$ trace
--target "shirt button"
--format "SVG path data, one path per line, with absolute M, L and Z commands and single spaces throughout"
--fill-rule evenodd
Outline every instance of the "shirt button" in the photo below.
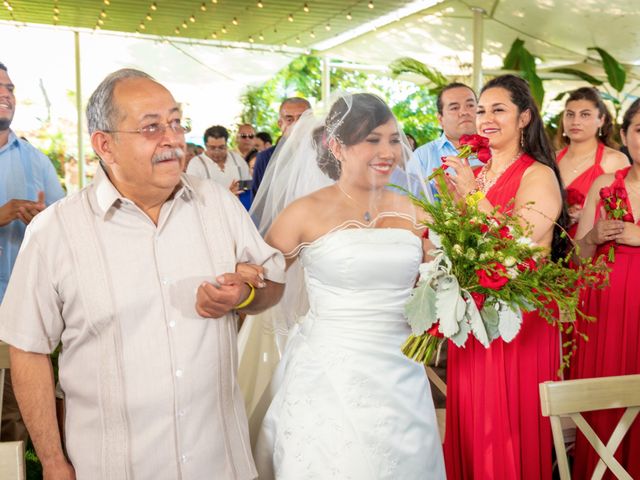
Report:
M 169 323 L 169 327 L 172 328 L 174 328 L 176 324 L 177 323 L 173 320 L 172 319 Z
M 176 377 L 178 377 L 178 378 L 183 376 L 183 371 L 179 369 L 175 372 Z
M 182 417 L 186 414 L 185 410 L 181 410 L 178 412 L 178 416 L 180 417 Z
M 165 286 L 169 284 L 169 280 L 167 278 L 163 278 L 161 282 L 163 286 L 164 284 Z
M 180 459 L 182 463 L 187 463 L 188 459 L 188 456 L 186 455 L 181 455 Z

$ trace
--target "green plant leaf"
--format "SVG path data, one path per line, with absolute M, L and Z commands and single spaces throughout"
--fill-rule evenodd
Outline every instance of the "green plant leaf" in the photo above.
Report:
M 506 70 L 521 70 L 520 60 L 524 44 L 524 41 L 518 38 L 516 38 L 512 44 L 509 51 L 505 57 L 502 68 Z
M 529 83 L 530 88 L 534 99 L 541 109 L 544 98 L 545 93 L 543 84 L 542 80 L 535 71 L 525 75 L 525 77 Z
M 580 70 L 569 68 L 557 68 L 550 70 L 550 72 L 568 74 L 576 77 L 589 83 L 594 86 L 599 86 L 603 84 L 602 81 L 587 73 Z
M 611 55 L 606 51 L 598 47 L 591 47 L 587 50 L 593 50 L 599 53 L 602 60 L 609 84 L 617 91 L 621 92 L 626 82 L 626 71 L 622 64 L 621 64 Z
M 436 69 L 429 67 L 425 64 L 415 59 L 408 57 L 404 57 L 395 60 L 389 65 L 392 75 L 396 77 L 403 73 L 413 73 L 425 77 L 436 87 L 440 87 L 440 89 L 449 83 L 448 79 L 440 72 Z
M 571 93 L 571 91 L 563 91 L 565 92 L 561 92 L 553 98 L 553 101 L 559 101 L 563 100 L 563 98 Z
M 605 99 L 611 101 L 614 105 L 618 106 L 622 104 L 621 103 L 619 99 L 612 95 L 607 92 L 605 92 L 601 91 L 600 93 L 603 99 Z

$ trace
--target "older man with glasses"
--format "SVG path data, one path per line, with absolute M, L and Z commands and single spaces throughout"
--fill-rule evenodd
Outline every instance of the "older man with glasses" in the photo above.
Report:
M 236 150 L 239 155 L 244 159 L 250 151 L 255 148 L 254 146 L 255 142 L 256 134 L 255 130 L 251 124 L 239 124 L 237 128 L 236 139 Z
M 183 174 L 185 141 L 180 109 L 167 89 L 142 72 L 126 68 L 109 75 L 92 94 L 86 109 L 92 145 L 102 163 L 91 185 L 41 213 L 30 223 L 0 310 L 0 338 L 10 344 L 12 373 L 17 400 L 44 470 L 44 479 L 183 479 L 210 478 L 236 480 L 256 478 L 243 402 L 236 380 L 236 312 L 258 313 L 276 303 L 281 296 L 285 261 L 280 253 L 264 243 L 248 216 L 226 188 Z M 53 377 L 49 354 L 62 342 L 58 377 L 65 396 L 65 446 L 56 423 Z M 244 266 L 244 274 L 235 273 L 238 263 L 261 265 L 257 271 Z

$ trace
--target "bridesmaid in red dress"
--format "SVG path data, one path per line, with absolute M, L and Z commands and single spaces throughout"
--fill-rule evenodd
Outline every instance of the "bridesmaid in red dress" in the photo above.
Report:
M 552 440 L 549 420 L 541 416 L 538 383 L 558 378 L 560 344 L 558 331 L 534 312 L 525 314 L 521 330 L 510 344 L 497 338 L 486 348 L 472 338 L 463 349 L 449 344 L 447 404 L 446 408 L 445 457 L 448 478 L 452 480 L 474 479 L 479 480 L 552 479 Z M 533 228 L 531 238 L 538 244 L 549 248 L 555 258 L 565 253 L 566 244 L 551 219 L 569 220 L 563 206 L 561 184 L 553 150 L 544 132 L 542 120 L 525 81 L 513 75 L 505 75 L 492 80 L 485 85 L 479 99 L 476 122 L 478 133 L 489 138 L 493 158 L 477 174 L 477 179 L 465 160 L 447 156 L 445 163 L 456 170 L 457 177 L 448 177 L 450 187 L 459 195 L 466 196 L 480 189 L 487 195 L 478 205 L 487 212 L 498 206 L 503 214 L 516 214 Z M 526 208 L 531 201 L 535 203 L 534 208 Z
M 604 289 L 588 289 L 584 296 L 584 309 L 587 314 L 596 317 L 596 321 L 581 327 L 588 337 L 588 341 L 580 341 L 573 364 L 575 378 L 585 378 L 636 374 L 640 374 L 640 296 L 637 291 L 640 277 L 640 191 L 640 100 L 636 100 L 625 114 L 621 131 L 624 144 L 628 147 L 633 161 L 632 166 L 598 178 L 591 187 L 577 233 L 581 256 L 586 258 L 608 253 L 611 241 L 615 242 L 615 260 L 610 265 L 610 285 Z M 640 419 L 636 419 L 634 423 L 617 452 L 616 457 L 629 472 L 632 478 L 640 480 Z M 627 222 L 603 218 L 604 214 L 599 192 L 604 186 L 610 186 L 627 196 L 628 211 L 633 217 Z M 576 441 L 573 479 L 590 479 L 598 457 L 583 435 L 579 435 Z M 605 444 L 622 414 L 622 409 L 588 413 L 584 415 Z M 609 471 L 605 478 L 616 478 Z
M 624 154 L 614 149 L 615 145 L 612 139 L 613 130 L 611 116 L 598 91 L 591 87 L 582 87 L 570 93 L 567 101 L 558 133 L 563 142 L 568 144 L 556 154 L 561 177 L 568 193 L 569 212 L 572 224 L 568 230 L 572 238 L 574 237 L 587 194 L 594 180 L 604 173 L 612 173 L 629 165 L 627 158 Z M 576 201 L 582 198 L 582 202 L 572 204 L 572 198 L 576 196 L 574 192 L 578 192 Z

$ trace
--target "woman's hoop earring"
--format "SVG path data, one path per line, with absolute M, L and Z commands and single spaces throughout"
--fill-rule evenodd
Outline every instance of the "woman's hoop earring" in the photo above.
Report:
M 598 132 L 598 137 L 601 137 L 602 135 L 602 127 L 599 127 Z
M 524 129 L 521 129 L 520 142 L 520 146 L 524 149 L 525 144 L 524 139 Z

